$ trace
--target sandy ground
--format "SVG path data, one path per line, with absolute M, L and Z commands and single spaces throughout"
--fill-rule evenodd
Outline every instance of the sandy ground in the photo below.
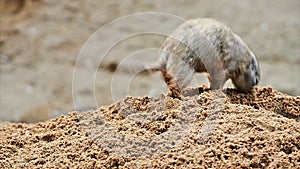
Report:
M 6 168 L 150 168 L 291 168 L 295 169 L 300 167 L 300 97 L 294 97 L 283 94 L 271 88 L 256 88 L 252 94 L 239 94 L 233 88 L 222 91 L 210 91 L 205 87 L 189 89 L 181 100 L 162 95 L 158 97 L 127 97 L 114 104 L 83 112 L 73 112 L 68 115 L 35 124 L 13 123 L 0 123 L 0 168 Z
M 148 34 L 144 32 L 161 32 L 168 36 L 181 22 L 163 14 L 154 16 L 150 14 L 136 18 L 125 20 L 119 18 L 131 14 L 149 12 L 161 12 L 187 19 L 201 17 L 215 18 L 227 24 L 247 42 L 256 54 L 261 66 L 261 79 L 260 86 L 270 86 L 284 93 L 296 96 L 300 93 L 300 81 L 299 77 L 300 67 L 300 20 L 300 1 L 296 0 L 281 1 L 277 0 L 255 0 L 237 1 L 233 0 L 225 1 L 214 0 L 184 1 L 156 1 L 150 0 L 138 1 L 134 0 L 116 1 L 87 1 L 79 0 L 75 2 L 70 0 L 47 1 L 39 0 L 5 0 L 0 3 L 1 7 L 0 72 L 1 98 L 0 121 L 15 121 L 34 122 L 41 121 L 64 114 L 75 109 L 83 110 L 113 103 L 127 95 L 138 96 L 151 95 L 156 96 L 162 93 L 166 93 L 167 89 L 159 74 L 155 74 L 148 77 L 137 77 L 130 75 L 112 73 L 107 65 L 119 64 L 132 56 L 135 62 L 150 64 L 154 63 L 157 57 L 156 52 L 148 48 L 158 49 L 166 37 L 159 34 Z M 191 85 L 195 87 L 207 83 L 207 79 L 201 75 L 195 79 Z M 107 28 L 95 34 L 93 40 L 84 48 L 83 53 L 80 52 L 85 43 L 95 32 L 104 26 Z M 99 57 L 109 49 L 101 63 Z M 76 69 L 76 79 L 72 82 L 73 74 Z M 126 35 L 131 35 L 123 40 L 118 38 Z M 82 54 L 82 59 L 76 63 L 76 59 Z M 107 25 L 118 18 L 116 24 Z
M 73 1 L 69 0 L 48 1 L 44 0 L 1 0 L 0 5 L 0 146 L 0 168 L 294 168 L 300 168 L 300 76 L 300 0 L 246 0 L 242 1 L 230 0 L 169 0 L 165 1 L 147 0 L 102 1 L 82 0 Z M 208 83 L 204 74 L 196 75 L 189 89 L 184 92 L 184 97 L 180 100 L 167 96 L 168 89 L 158 73 L 144 77 L 131 72 L 111 71 L 120 64 L 136 65 L 142 64 L 147 65 L 154 63 L 157 58 L 157 50 L 168 35 L 185 19 L 199 17 L 215 18 L 227 24 L 247 42 L 257 56 L 261 66 L 261 81 L 251 94 L 237 93 L 232 87 L 219 91 L 210 91 L 207 86 L 194 88 Z M 228 82 L 227 87 L 232 85 Z

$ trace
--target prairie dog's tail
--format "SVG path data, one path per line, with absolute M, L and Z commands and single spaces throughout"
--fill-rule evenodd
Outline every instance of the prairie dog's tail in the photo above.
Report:
M 143 63 L 139 62 L 132 61 L 129 61 L 119 64 L 113 62 L 102 66 L 102 68 L 103 68 L 109 71 L 113 72 L 129 74 L 138 74 L 147 75 L 160 71 L 165 71 L 165 66 L 159 66 L 155 65 L 145 66 Z
M 146 74 L 147 74 L 155 72 L 161 72 L 162 76 L 168 87 L 170 91 L 169 90 L 168 96 L 175 98 L 181 99 L 182 97 L 182 92 L 173 76 L 166 71 L 166 66 L 164 65 L 160 65 L 162 66 L 153 67 L 145 69 L 139 73 Z
M 155 72 L 163 72 L 161 73 L 166 72 L 165 68 L 160 66 L 153 66 L 151 67 L 147 67 L 149 68 L 144 67 L 142 70 L 142 71 L 139 72 L 140 74 L 147 75 L 151 74 Z
M 164 64 L 156 65 L 148 67 L 138 62 L 132 62 L 124 64 L 124 63 L 117 66 L 115 68 L 113 72 L 117 72 L 131 74 L 135 75 L 139 74 L 144 75 L 149 75 L 156 72 L 161 72 L 162 76 L 164 80 L 168 86 L 170 91 L 168 95 L 174 98 L 181 98 L 181 89 L 179 88 L 177 83 L 173 76 L 166 71 L 166 65 Z

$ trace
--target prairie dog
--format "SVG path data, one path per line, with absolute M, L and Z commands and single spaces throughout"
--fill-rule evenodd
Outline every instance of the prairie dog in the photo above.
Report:
M 243 92 L 248 92 L 260 81 L 260 70 L 258 62 L 255 56 L 244 41 L 227 26 L 213 19 L 192 19 L 186 21 L 180 26 L 166 39 L 161 48 L 160 58 L 156 66 L 149 69 L 155 71 L 161 71 L 168 85 L 171 79 L 165 75 L 171 76 L 180 90 L 186 87 L 191 81 L 194 73 L 199 72 L 199 73 L 207 71 L 211 89 L 222 89 L 225 83 L 230 78 L 237 89 Z

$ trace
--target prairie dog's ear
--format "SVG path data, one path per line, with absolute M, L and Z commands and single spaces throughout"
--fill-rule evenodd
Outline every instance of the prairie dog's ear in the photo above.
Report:
M 224 67 L 223 67 L 225 71 L 226 76 L 230 78 L 234 78 L 235 76 L 237 64 L 236 61 L 229 60 L 227 63 L 225 61 Z
M 243 75 L 244 71 L 245 72 L 247 65 L 245 62 L 242 62 L 236 65 L 235 73 L 235 77 L 237 77 Z
M 237 66 L 239 75 L 240 75 L 248 69 L 246 68 L 250 66 L 249 65 L 246 61 L 244 61 L 240 62 Z

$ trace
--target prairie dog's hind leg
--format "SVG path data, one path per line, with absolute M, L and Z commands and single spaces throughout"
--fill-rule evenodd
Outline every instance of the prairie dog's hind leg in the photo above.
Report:
M 181 91 L 188 85 L 189 85 L 193 77 L 194 73 L 195 72 L 193 68 L 189 67 L 191 66 L 185 63 L 180 59 L 176 58 L 176 59 L 169 60 L 166 66 L 166 71 L 171 75 L 175 82 L 177 86 L 180 90 Z M 165 80 L 166 82 L 166 79 Z

